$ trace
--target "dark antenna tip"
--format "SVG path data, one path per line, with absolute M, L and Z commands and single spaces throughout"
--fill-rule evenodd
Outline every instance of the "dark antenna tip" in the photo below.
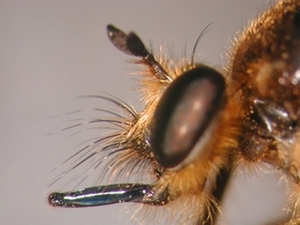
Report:
M 129 55 L 133 55 L 130 49 L 128 48 L 127 43 L 128 35 L 124 32 L 114 26 L 110 24 L 108 25 L 107 26 L 107 33 L 108 37 L 114 46 L 118 49 L 124 53 Z
M 131 32 L 127 34 L 114 26 L 108 23 L 107 28 L 107 33 L 110 40 L 116 48 L 117 48 L 124 53 L 130 55 L 141 57 L 144 63 L 148 64 L 153 70 L 157 78 L 161 80 L 165 80 L 170 79 L 167 72 L 164 69 L 154 58 L 154 56 L 150 53 L 149 53 L 141 39 L 133 32 Z

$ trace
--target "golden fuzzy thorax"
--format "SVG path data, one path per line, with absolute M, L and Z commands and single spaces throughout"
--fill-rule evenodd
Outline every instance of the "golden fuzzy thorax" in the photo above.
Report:
M 236 153 L 237 161 L 254 165 L 258 162 L 262 161 L 270 164 L 286 173 L 291 181 L 296 183 L 296 189 L 299 189 L 299 172 L 300 168 L 299 159 L 300 150 L 299 145 L 299 123 L 300 88 L 298 75 L 300 67 L 300 1 L 296 0 L 281 0 L 276 3 L 275 6 L 266 11 L 256 20 L 252 21 L 247 29 L 238 36 L 234 43 L 233 51 L 227 73 L 233 81 L 238 80 L 239 85 L 242 98 L 243 110 L 243 123 L 238 152 Z M 299 219 L 299 208 L 298 204 L 299 198 L 294 195 L 293 199 L 295 206 L 292 220 L 287 224 L 300 224 Z M 262 114 L 261 119 L 256 118 L 256 114 Z

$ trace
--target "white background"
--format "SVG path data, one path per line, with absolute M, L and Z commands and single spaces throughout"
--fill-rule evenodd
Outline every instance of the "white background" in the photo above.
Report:
M 200 53 L 200 59 L 213 66 L 220 66 L 225 63 L 222 58 L 236 32 L 242 29 L 249 19 L 253 18 L 265 9 L 272 2 L 264 0 L 231 0 L 221 1 L 214 0 L 182 1 L 86 1 L 56 0 L 48 1 L 0 0 L 0 183 L 0 224 L 53 224 L 57 225 L 68 224 L 77 225 L 92 224 L 129 224 L 130 213 L 122 216 L 124 207 L 131 208 L 135 204 L 125 204 L 85 209 L 53 209 L 47 206 L 47 195 L 52 189 L 57 190 L 59 186 L 48 187 L 57 174 L 49 172 L 64 160 L 74 153 L 75 146 L 88 137 L 79 135 L 78 143 L 62 132 L 58 132 L 53 135 L 47 134 L 58 131 L 65 126 L 62 121 L 69 117 L 51 117 L 78 109 L 90 108 L 100 102 L 92 100 L 83 101 L 74 98 L 89 94 L 97 94 L 102 91 L 118 96 L 127 101 L 135 102 L 138 98 L 130 88 L 135 84 L 126 73 L 135 67 L 124 62 L 128 57 L 114 48 L 108 40 L 105 29 L 107 24 L 112 23 L 126 31 L 134 30 L 147 45 L 151 41 L 156 51 L 161 43 L 169 45 L 176 56 L 180 57 L 187 41 L 187 52 L 189 53 L 198 35 L 206 25 L 213 22 L 205 36 L 200 41 L 197 52 Z M 278 211 L 272 212 L 276 209 L 276 202 L 283 199 L 284 195 L 269 190 L 281 189 L 283 185 L 275 180 L 268 180 L 276 175 L 270 173 L 268 178 L 261 176 L 257 179 L 244 176 L 240 181 L 241 186 L 233 190 L 228 200 L 229 206 L 224 213 L 230 212 L 229 224 L 265 224 L 259 219 L 278 215 Z M 247 197 L 242 198 L 241 190 L 249 188 Z M 259 184 L 270 185 L 264 190 Z M 58 182 L 63 186 L 66 181 Z

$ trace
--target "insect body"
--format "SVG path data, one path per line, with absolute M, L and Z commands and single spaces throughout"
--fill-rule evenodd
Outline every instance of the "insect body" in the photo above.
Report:
M 224 172 L 228 173 L 239 164 L 255 165 L 262 162 L 267 163 L 284 172 L 295 188 L 295 193 L 299 192 L 299 166 L 300 143 L 299 139 L 300 93 L 300 2 L 296 0 L 281 0 L 256 20 L 236 39 L 229 65 L 221 72 L 195 61 L 193 52 L 191 59 L 182 61 L 174 66 L 174 62 L 161 57 L 157 59 L 147 50 L 143 43 L 135 33 L 127 34 L 112 25 L 107 26 L 108 37 L 117 48 L 123 52 L 138 58 L 134 63 L 143 65 L 146 69 L 142 72 L 143 78 L 141 82 L 142 98 L 145 108 L 140 112 L 118 99 L 108 96 L 97 96 L 113 103 L 127 113 L 128 117 L 109 112 L 114 118 L 93 122 L 108 123 L 115 129 L 110 134 L 101 138 L 85 149 L 89 153 L 78 165 L 92 157 L 97 159 L 91 170 L 96 168 L 106 159 L 112 174 L 116 174 L 133 171 L 136 167 L 150 171 L 153 178 L 152 183 L 131 183 L 117 184 L 88 188 L 74 192 L 52 193 L 49 197 L 49 203 L 54 206 L 71 207 L 80 207 L 102 205 L 123 202 L 135 202 L 143 205 L 147 208 L 154 208 L 169 214 L 169 220 L 178 224 L 205 224 L 212 222 L 214 211 L 219 208 L 219 198 L 215 191 L 219 189 L 218 177 Z M 295 196 L 293 216 L 289 224 L 300 224 L 298 203 L 300 196 Z M 221 185 L 226 186 L 226 180 Z

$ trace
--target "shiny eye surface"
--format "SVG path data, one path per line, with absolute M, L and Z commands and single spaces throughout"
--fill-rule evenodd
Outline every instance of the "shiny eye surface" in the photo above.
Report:
M 208 67 L 201 66 L 186 72 L 175 80 L 167 89 L 159 102 L 154 114 L 150 137 L 152 150 L 157 161 L 163 168 L 173 168 L 179 166 L 193 150 L 196 150 L 198 144 L 204 141 L 202 137 L 208 129 L 220 106 L 225 86 L 224 78 L 216 71 Z

